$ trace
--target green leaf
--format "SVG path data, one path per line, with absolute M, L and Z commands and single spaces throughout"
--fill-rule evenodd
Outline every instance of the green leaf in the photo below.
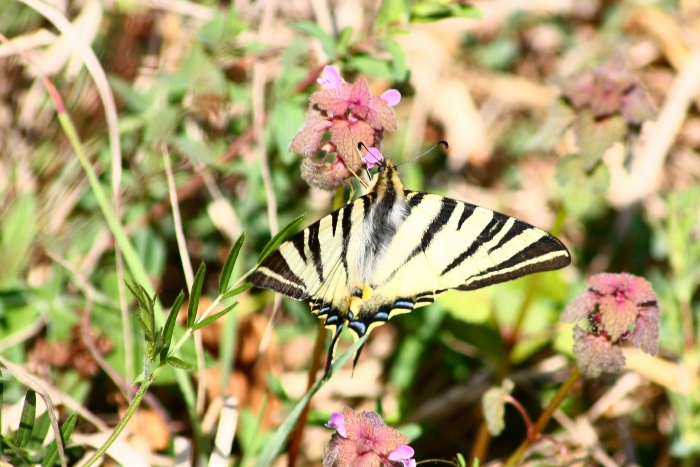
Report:
M 352 26 L 346 26 L 341 32 L 339 38 L 337 42 L 336 49 L 338 55 L 342 55 L 345 54 L 350 46 L 350 42 L 352 38 L 353 30 Z
M 381 7 L 375 22 L 375 28 L 378 29 L 385 28 L 401 20 L 407 20 L 407 13 L 406 9 L 407 3 L 405 0 L 382 0 Z
M 576 134 L 579 151 L 583 164 L 584 171 L 591 171 L 598 163 L 601 159 L 604 153 L 617 142 L 624 138 L 627 128 L 626 122 L 622 116 L 613 116 L 600 120 L 596 120 L 590 110 L 581 110 L 578 114 L 578 119 L 574 127 Z
M 505 396 L 510 395 L 514 387 L 513 381 L 505 379 L 500 387 L 493 387 L 485 392 L 482 398 L 483 413 L 486 425 L 489 432 L 492 436 L 498 436 L 503 430 L 505 426 Z
M 220 277 L 218 293 L 221 295 L 225 292 L 228 286 L 236 261 L 245 239 L 245 234 L 243 233 L 239 238 L 231 249 L 223 266 Z
M 146 341 L 150 343 L 154 343 L 156 339 L 156 336 L 148 326 L 141 315 L 135 314 L 134 318 L 139 326 L 142 330 L 144 334 Z
M 458 463 L 460 467 L 466 467 L 466 460 L 462 454 L 458 452 L 456 455 L 457 463 Z M 478 460 L 476 457 L 474 460 L 475 463 L 474 467 L 478 467 Z
M 183 369 L 188 371 L 192 371 L 193 367 L 179 358 L 172 356 L 171 356 L 166 359 L 166 363 L 167 363 L 174 367 L 179 369 Z
M 4 399 L 4 395 L 5 383 L 3 375 L 1 371 L 0 372 L 0 426 L 2 426 L 2 410 Z M 3 447 L 4 449 L 2 437 L 0 435 L 0 452 L 2 452 Z
M 569 155 L 559 161 L 557 165 L 555 177 L 561 189 L 561 200 L 567 211 L 573 218 L 578 219 L 591 216 L 605 208 L 606 204 L 605 198 L 610 181 L 609 170 L 607 164 L 598 164 L 591 173 L 587 174 L 583 167 L 583 163 L 579 155 Z
M 172 306 L 163 329 L 163 347 L 160 356 L 161 360 L 165 359 L 167 355 L 171 342 L 176 320 L 185 298 L 184 293 L 181 291 Z
M 209 324 L 230 312 L 238 303 L 237 301 L 222 311 L 209 316 L 203 320 L 194 324 L 191 330 L 195 331 Z
M 380 41 L 391 55 L 392 59 L 392 70 L 394 77 L 393 76 L 394 81 L 401 82 L 405 81 L 408 73 L 406 56 L 403 47 L 396 42 L 387 38 L 385 38 Z
M 302 21 L 298 22 L 287 23 L 290 28 L 304 33 L 319 40 L 325 53 L 329 59 L 334 60 L 336 53 L 336 46 L 334 38 L 315 23 L 306 21 Z
M 448 0 L 428 0 L 414 3 L 411 7 L 411 22 L 431 22 L 451 17 L 460 18 L 481 18 L 481 12 L 473 6 L 467 5 L 462 5 L 457 2 L 452 2 Z
M 187 327 L 188 329 L 192 328 L 196 318 L 202 290 L 206 268 L 205 264 L 202 262 L 195 276 L 190 295 L 189 301 L 187 323 Z
M 306 112 L 304 106 L 292 101 L 290 102 L 285 98 L 274 105 L 270 113 L 266 130 L 275 143 L 276 148 L 283 163 L 289 165 L 297 159 L 296 155 L 288 150 L 289 143 L 293 138 L 305 122 L 306 116 Z
M 65 447 L 72 434 L 76 425 L 78 418 L 77 412 L 73 412 L 68 418 L 61 427 L 61 437 Z M 55 438 L 48 447 L 44 458 L 41 463 L 42 467 L 51 467 L 55 465 L 59 458 L 57 443 Z
M 361 73 L 371 75 L 389 80 L 394 80 L 394 72 L 388 60 L 378 58 L 363 54 L 357 54 L 348 58 L 346 63 L 348 68 L 356 70 Z
M 7 206 L 3 207 L 2 223 L 0 225 L 0 272 L 0 289 L 10 288 L 20 277 L 31 256 L 30 252 L 36 232 L 36 197 L 32 194 L 26 194 L 21 196 Z
M 203 141 L 195 140 L 187 136 L 176 136 L 169 139 L 169 142 L 183 155 L 195 163 L 210 165 L 215 159 L 215 154 L 213 149 L 210 145 Z
M 297 404 L 274 434 L 261 450 L 261 453 L 256 462 L 255 467 L 268 467 L 275 461 L 289 435 L 294 428 L 302 412 L 313 396 L 332 376 L 335 372 L 345 364 L 366 341 L 367 336 L 365 335 L 355 343 L 342 355 L 332 364 L 328 379 L 320 378 L 311 389 Z
M 243 292 L 252 288 L 254 286 L 250 283 L 247 283 L 227 292 L 222 296 L 222 300 L 230 298 L 235 296 Z
M 143 134 L 144 143 L 148 146 L 168 140 L 175 132 L 182 117 L 181 117 L 179 109 L 172 107 L 166 107 L 153 115 L 149 120 L 144 129 L 144 136 Z
M 530 138 L 525 147 L 527 151 L 543 150 L 544 151 L 551 151 L 567 130 L 575 120 L 576 115 L 571 107 L 565 102 L 563 98 L 558 98 L 552 103 L 545 121 L 539 129 Z
M 293 220 L 278 232 L 267 244 L 263 249 L 258 259 L 258 263 L 262 262 L 267 256 L 271 253 L 296 230 L 298 226 L 305 218 L 307 214 L 303 214 Z
M 16 443 L 19 448 L 23 448 L 27 446 L 30 440 L 35 421 L 36 409 L 36 394 L 34 390 L 28 388 L 25 398 L 19 426 L 16 438 Z

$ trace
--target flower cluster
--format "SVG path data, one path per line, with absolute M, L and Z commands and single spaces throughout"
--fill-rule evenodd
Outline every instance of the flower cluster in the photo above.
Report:
M 655 118 L 655 111 L 647 92 L 634 77 L 627 72 L 624 66 L 624 58 L 618 53 L 599 67 L 568 79 L 562 80 L 561 85 L 563 94 L 575 109 L 589 108 L 595 119 L 601 119 L 619 113 L 628 123 L 638 125 L 644 121 Z
M 596 377 L 602 372 L 621 372 L 624 368 L 625 360 L 620 347 L 623 341 L 629 341 L 635 346 L 654 356 L 658 352 L 659 311 L 656 294 L 648 281 L 643 278 L 628 274 L 616 274 L 605 273 L 592 276 L 587 281 L 589 288 L 570 303 L 561 317 L 563 322 L 576 323 L 587 318 L 586 328 L 577 325 L 574 330 L 574 353 L 579 367 L 583 374 L 590 377 Z
M 335 68 L 326 65 L 322 78 L 317 81 L 326 88 L 310 96 L 310 106 L 305 123 L 290 143 L 289 151 L 306 156 L 302 162 L 302 177 L 310 184 L 326 190 L 336 190 L 353 172 L 357 173 L 364 163 L 371 169 L 381 158 L 381 153 L 371 146 L 378 146 L 382 139 L 384 130 L 397 130 L 397 123 L 392 107 L 400 101 L 402 95 L 396 90 L 389 90 L 380 96 L 372 96 L 366 79 L 361 75 L 354 84 L 344 82 Z M 336 159 L 331 163 L 315 163 L 310 158 L 318 151 L 326 151 L 326 156 L 336 152 Z M 357 143 L 363 143 L 370 151 L 363 161 L 357 151 Z M 323 140 L 327 131 L 330 135 L 330 140 Z
M 346 406 L 341 413 L 334 413 L 326 426 L 336 429 L 324 453 L 323 467 L 415 467 L 414 451 L 408 444 L 409 438 L 392 428 L 387 426 L 378 413 L 365 411 L 357 412 Z

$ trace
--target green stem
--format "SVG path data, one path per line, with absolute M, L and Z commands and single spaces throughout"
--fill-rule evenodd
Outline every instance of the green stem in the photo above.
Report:
M 115 428 L 110 436 L 106 441 L 83 466 L 88 467 L 92 465 L 105 454 L 109 448 L 119 436 L 126 426 L 128 422 L 133 415 L 140 404 L 154 378 L 151 378 L 148 382 L 144 382 L 140 387 L 126 413 Z
M 85 171 L 92 190 L 113 236 L 134 279 L 144 287 L 149 295 L 155 295 L 155 291 L 146 271 L 116 215 L 113 207 L 103 189 L 96 174 L 85 153 L 76 130 L 69 115 L 63 110 L 61 105 L 57 105 L 58 112 L 57 116 L 62 127 Z M 181 371 L 175 371 L 175 376 L 188 408 L 197 446 L 202 451 L 205 447 L 204 439 L 201 433 L 201 429 L 194 405 L 195 401 L 194 390 L 188 375 Z M 156 300 L 154 310 L 160 322 L 164 322 L 165 318 L 162 306 L 159 300 Z
M 540 416 L 527 437 L 505 463 L 502 467 L 515 467 L 519 462 L 523 455 L 533 442 L 540 438 L 542 432 L 550 420 L 554 412 L 560 405 L 580 376 L 581 375 L 577 367 L 559 389 L 544 411 Z

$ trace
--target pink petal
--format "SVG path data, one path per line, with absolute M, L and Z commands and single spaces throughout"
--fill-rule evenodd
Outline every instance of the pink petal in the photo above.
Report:
M 333 413 L 329 422 L 324 425 L 330 428 L 335 428 L 340 436 L 347 438 L 347 434 L 345 424 L 345 418 L 343 414 L 337 413 Z
M 401 95 L 399 91 L 394 89 L 390 89 L 383 93 L 380 97 L 387 102 L 389 106 L 394 106 L 399 103 L 401 99 Z
M 413 457 L 414 453 L 414 449 L 407 445 L 403 445 L 392 451 L 388 456 L 389 460 L 396 461 L 401 461 L 408 460 Z
M 368 169 L 371 169 L 383 159 L 381 152 L 377 149 L 373 147 L 369 147 L 367 151 L 366 155 L 364 156 L 366 165 Z
M 325 65 L 322 78 L 318 78 L 317 81 L 320 84 L 327 87 L 329 89 L 333 89 L 339 87 L 342 83 L 342 79 L 338 71 L 334 67 Z

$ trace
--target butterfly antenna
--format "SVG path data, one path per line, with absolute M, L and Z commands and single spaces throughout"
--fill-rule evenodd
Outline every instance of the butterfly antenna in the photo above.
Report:
M 409 160 L 403 162 L 397 165 L 399 166 L 412 162 L 418 159 L 432 151 L 441 144 L 444 145 L 445 149 L 448 149 L 449 147 L 448 143 L 444 140 L 441 140 L 430 148 L 424 152 L 417 156 Z

